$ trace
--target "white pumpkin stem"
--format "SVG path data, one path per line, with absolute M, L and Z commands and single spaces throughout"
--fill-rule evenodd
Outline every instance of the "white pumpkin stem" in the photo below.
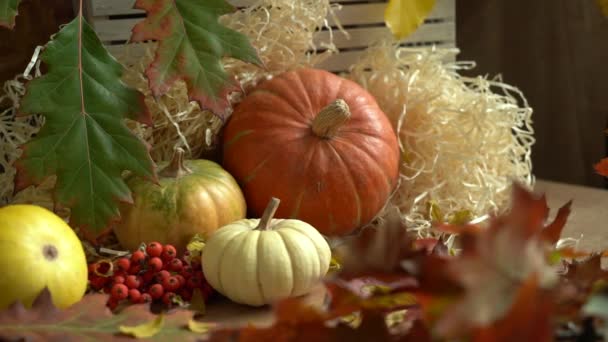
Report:
M 168 166 L 167 166 L 159 172 L 159 176 L 163 177 L 178 178 L 192 173 L 192 171 L 185 166 L 184 161 L 184 157 L 185 151 L 180 147 L 176 147 L 174 153 L 170 162 Z
M 348 104 L 342 99 L 337 99 L 321 110 L 314 119 L 312 123 L 312 131 L 318 136 L 327 139 L 333 137 L 341 126 L 350 119 L 351 113 Z
M 263 214 L 258 225 L 255 229 L 264 231 L 265 230 L 269 230 L 269 225 L 275 214 L 277 209 L 278 209 L 280 202 L 279 198 L 272 197 Z

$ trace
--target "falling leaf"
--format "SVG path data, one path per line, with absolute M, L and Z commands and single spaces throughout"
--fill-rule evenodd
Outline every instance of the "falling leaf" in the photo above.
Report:
M 230 80 L 222 64 L 222 57 L 228 56 L 252 63 L 261 64 L 256 52 L 245 35 L 221 25 L 218 20 L 220 16 L 234 11 L 234 7 L 223 0 L 192 1 L 188 0 L 136 0 L 135 8 L 145 10 L 148 17 L 133 27 L 131 41 L 138 42 L 155 39 L 159 42 L 154 59 L 145 72 L 148 79 L 150 88 L 155 96 L 160 96 L 167 92 L 176 80 L 181 79 L 186 83 L 190 100 L 197 101 L 202 109 L 208 109 L 220 116 L 225 116 L 229 105 L 228 94 L 239 89 L 235 80 Z
M 132 305 L 115 315 L 106 307 L 108 295 L 96 294 L 86 295 L 81 301 L 64 310 L 59 310 L 53 305 L 50 292 L 45 289 L 34 302 L 31 308 L 27 309 L 18 302 L 6 310 L 0 312 L 0 340 L 54 341 L 71 342 L 77 342 L 85 340 L 106 341 L 131 341 L 136 334 L 140 337 L 151 336 L 150 340 L 165 341 L 196 341 L 200 340 L 200 334 L 191 331 L 188 327 L 188 323 L 194 315 L 188 310 L 176 309 L 160 318 L 150 312 L 149 306 L 142 304 Z M 131 327 L 126 334 L 122 332 L 126 327 Z
M 82 15 L 78 15 L 75 19 L 61 29 L 48 44 L 40 57 L 49 69 L 47 74 L 30 82 L 20 107 L 21 113 L 42 114 L 45 118 L 45 123 L 38 135 L 22 146 L 23 153 L 15 165 L 17 170 L 15 187 L 17 191 L 33 184 L 39 184 L 52 175 L 58 176 L 53 196 L 58 204 L 71 208 L 70 223 L 96 235 L 112 221 L 119 218 L 118 201 L 132 202 L 131 194 L 121 175 L 124 170 L 132 170 L 135 174 L 154 179 L 153 163 L 145 144 L 129 130 L 125 122 L 126 117 L 150 123 L 150 117 L 144 102 L 144 96 L 136 90 L 128 88 L 120 79 L 124 68 L 110 55 Z
M 164 314 L 160 314 L 151 321 L 134 326 L 128 326 L 122 325 L 118 327 L 121 333 L 132 336 L 138 338 L 146 338 L 151 337 L 155 335 L 160 332 L 163 326 L 164 320 Z
M 18 13 L 18 7 L 21 0 L 0 0 L 0 27 L 5 27 L 10 29 L 14 28 L 15 22 L 15 18 Z
M 430 13 L 435 6 L 437 0 L 390 0 L 385 10 L 384 17 L 387 25 L 396 39 L 400 40 L 405 38 L 415 31 L 419 26 L 423 24 L 425 19 Z
M 604 158 L 598 163 L 594 166 L 596 173 L 605 177 L 608 177 L 608 158 Z M 608 12 L 608 4 L 607 6 L 607 14 Z

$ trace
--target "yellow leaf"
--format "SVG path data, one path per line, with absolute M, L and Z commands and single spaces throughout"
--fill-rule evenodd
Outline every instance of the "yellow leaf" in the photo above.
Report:
M 135 326 L 118 326 L 121 333 L 129 335 L 136 338 L 148 338 L 153 336 L 157 334 L 162 328 L 164 321 L 164 316 L 160 313 L 154 320 Z
M 190 319 L 188 323 L 188 329 L 193 332 L 198 333 L 207 333 L 217 325 L 213 323 L 203 322 L 201 322 Z
M 413 33 L 424 21 L 434 7 L 437 0 L 390 0 L 385 10 L 385 21 L 395 38 L 401 40 Z
M 407 310 L 398 310 L 387 314 L 385 318 L 387 324 L 389 328 L 391 328 L 400 324 L 404 322 L 406 318 Z
M 443 222 L 444 218 L 444 216 L 441 210 L 441 209 L 437 203 L 433 201 L 428 201 L 427 204 L 429 215 L 432 221 L 437 222 Z
M 600 7 L 603 13 L 607 18 L 608 16 L 608 0 L 597 0 Z
M 334 272 L 339 270 L 341 269 L 341 265 L 339 261 L 338 261 L 336 257 L 332 256 L 330 263 L 329 270 L 330 272 Z
M 196 255 L 201 255 L 203 249 L 205 245 L 205 239 L 202 235 L 198 234 L 195 234 L 191 239 L 187 245 L 187 249 L 193 256 Z
M 448 220 L 450 224 L 458 225 L 465 224 L 472 220 L 473 216 L 472 212 L 468 210 L 460 210 L 462 211 L 457 211 L 451 214 Z

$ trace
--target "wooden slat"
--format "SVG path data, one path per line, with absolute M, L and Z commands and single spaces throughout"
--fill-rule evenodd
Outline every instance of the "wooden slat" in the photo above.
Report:
M 384 12 L 386 7 L 386 3 L 364 3 L 362 4 L 347 4 L 343 5 L 341 10 L 336 11 L 336 15 L 342 25 L 346 26 L 353 25 L 384 23 Z M 427 18 L 427 20 L 444 19 L 453 19 L 455 16 L 455 0 L 438 0 L 436 6 Z M 329 25 L 334 26 L 335 22 L 331 16 L 328 16 Z
M 336 30 L 333 31 L 333 41 L 336 47 L 340 49 L 347 48 L 352 48 L 365 47 L 375 42 L 391 36 L 390 31 L 385 27 L 366 27 L 362 28 L 353 28 L 346 31 L 350 34 L 350 39 L 340 32 Z M 438 42 L 455 41 L 454 22 L 443 22 L 439 23 L 431 23 L 423 25 L 405 40 L 408 42 Z M 330 38 L 330 31 L 323 31 L 316 34 L 314 40 L 317 46 L 322 42 L 328 42 Z
M 342 25 L 373 24 L 382 24 L 384 21 L 384 11 L 386 4 L 382 3 L 370 3 L 345 5 L 341 10 L 335 13 Z M 104 18 L 102 19 L 94 19 L 93 24 L 99 36 L 102 41 L 116 41 L 127 40 L 130 36 L 131 28 L 142 19 L 119 19 L 109 20 Z M 454 0 L 438 0 L 436 7 L 430 15 L 428 19 L 450 18 L 454 18 Z M 331 16 L 328 20 L 331 24 L 335 24 Z
M 344 71 L 360 57 L 365 47 L 386 37 L 390 36 L 388 29 L 383 26 L 384 20 L 384 12 L 386 4 L 384 0 L 370 1 L 366 3 L 352 2 L 361 0 L 332 0 L 342 3 L 342 10 L 335 12 L 342 25 L 349 26 L 355 26 L 347 29 L 350 39 L 337 30 L 334 30 L 334 43 L 340 50 L 347 49 L 339 54 L 332 56 L 318 66 L 331 71 Z M 437 43 L 439 47 L 455 47 L 455 0 L 438 0 L 436 7 L 429 16 L 430 21 L 421 26 L 415 33 L 408 37 L 404 42 L 417 43 L 424 43 L 428 42 Z M 94 26 L 102 41 L 124 41 L 129 39 L 131 28 L 142 19 L 116 19 L 110 20 L 105 17 L 98 17 L 93 20 Z M 96 15 L 103 14 L 125 14 L 125 10 L 132 6 L 133 0 L 91 0 Z M 129 61 L 138 59 L 144 54 L 144 48 L 140 45 L 129 47 Z M 123 45 L 111 45 L 108 49 L 117 57 L 124 55 L 125 49 Z M 325 42 L 329 40 L 329 31 L 322 31 L 316 34 L 315 43 Z M 242 6 L 251 4 L 254 0 L 229 0 L 235 5 Z M 379 26 L 355 27 L 358 25 L 368 25 L 371 24 Z M 329 18 L 330 26 L 334 24 L 333 19 Z M 101 2 L 105 4 L 105 8 L 100 7 Z M 442 19 L 440 22 L 432 19 Z
M 91 0 L 92 6 L 90 16 L 105 16 L 114 15 L 135 14 L 142 13 L 144 11 L 133 9 L 133 6 L 136 0 Z M 237 7 L 245 7 L 255 3 L 255 0 L 227 0 L 228 2 Z M 358 2 L 362 0 L 329 0 L 333 3 L 341 3 Z M 383 2 L 383 0 L 368 0 L 368 2 Z M 298 1 L 300 0 L 293 0 Z
M 334 43 L 338 48 L 361 47 L 368 45 L 390 35 L 390 31 L 385 27 L 366 27 L 362 28 L 352 28 L 346 31 L 350 34 L 350 39 L 338 30 L 333 30 Z M 406 41 L 414 42 L 425 41 L 442 41 L 455 40 L 454 22 L 448 21 L 449 22 L 431 23 L 422 25 L 418 30 L 408 37 Z M 96 31 L 103 41 L 120 41 L 129 39 L 131 33 L 131 29 L 137 19 L 128 20 L 99 21 L 96 26 Z M 330 32 L 326 31 L 322 31 L 316 34 L 315 41 L 316 43 L 329 41 Z
M 357 62 L 364 52 L 364 50 L 357 51 L 345 51 L 335 55 L 329 57 L 317 66 L 316 67 L 330 71 L 334 72 L 343 71 L 348 71 L 349 66 Z M 437 47 L 446 48 L 451 48 L 455 47 L 455 43 L 451 42 L 446 42 L 448 43 L 438 44 Z
M 332 71 L 345 71 L 360 58 L 365 51 L 363 50 L 358 50 L 354 51 L 345 51 L 329 57 L 316 67 Z M 129 57 L 126 62 L 127 63 L 140 59 L 145 54 L 145 44 L 129 45 L 128 50 Z M 107 47 L 111 54 L 119 59 L 123 62 L 125 62 L 125 55 L 126 51 L 124 45 L 112 45 Z M 446 42 L 435 46 L 445 48 L 451 48 L 455 47 L 455 42 Z

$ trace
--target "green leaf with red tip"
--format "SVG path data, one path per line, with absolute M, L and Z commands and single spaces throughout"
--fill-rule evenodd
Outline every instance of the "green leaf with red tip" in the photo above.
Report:
M 234 11 L 234 7 L 223 0 L 192 1 L 188 0 L 137 0 L 134 7 L 147 11 L 147 18 L 133 27 L 131 40 L 135 42 L 154 40 L 159 42 L 154 59 L 146 70 L 150 88 L 155 96 L 163 95 L 177 79 L 183 79 L 187 85 L 189 98 L 198 102 L 201 108 L 210 110 L 218 115 L 223 116 L 229 106 L 228 94 L 239 89 L 236 81 L 230 79 L 222 64 L 222 57 L 233 57 L 249 63 L 261 64 L 256 51 L 250 44 L 246 36 L 222 25 L 218 21 L 220 16 Z
M 15 24 L 15 19 L 18 13 L 18 7 L 21 0 L 0 0 L 0 26 L 9 28 L 10 29 L 14 28 Z
M 71 223 L 82 228 L 88 233 L 97 233 L 112 221 L 119 218 L 118 201 L 131 201 L 131 194 L 120 174 L 126 169 L 138 175 L 155 179 L 152 160 L 146 145 L 129 130 L 124 121 L 125 116 L 145 123 L 151 121 L 141 93 L 126 86 L 121 80 L 123 68 L 106 50 L 93 30 L 81 16 L 77 16 L 74 20 L 62 28 L 48 44 L 41 57 L 48 68 L 47 74 L 30 82 L 21 104 L 21 112 L 27 114 L 42 114 L 46 120 L 44 125 L 36 137 L 22 146 L 23 154 L 17 162 L 16 191 L 33 184 L 38 184 L 51 175 L 58 176 L 54 192 L 55 203 L 71 208 Z

